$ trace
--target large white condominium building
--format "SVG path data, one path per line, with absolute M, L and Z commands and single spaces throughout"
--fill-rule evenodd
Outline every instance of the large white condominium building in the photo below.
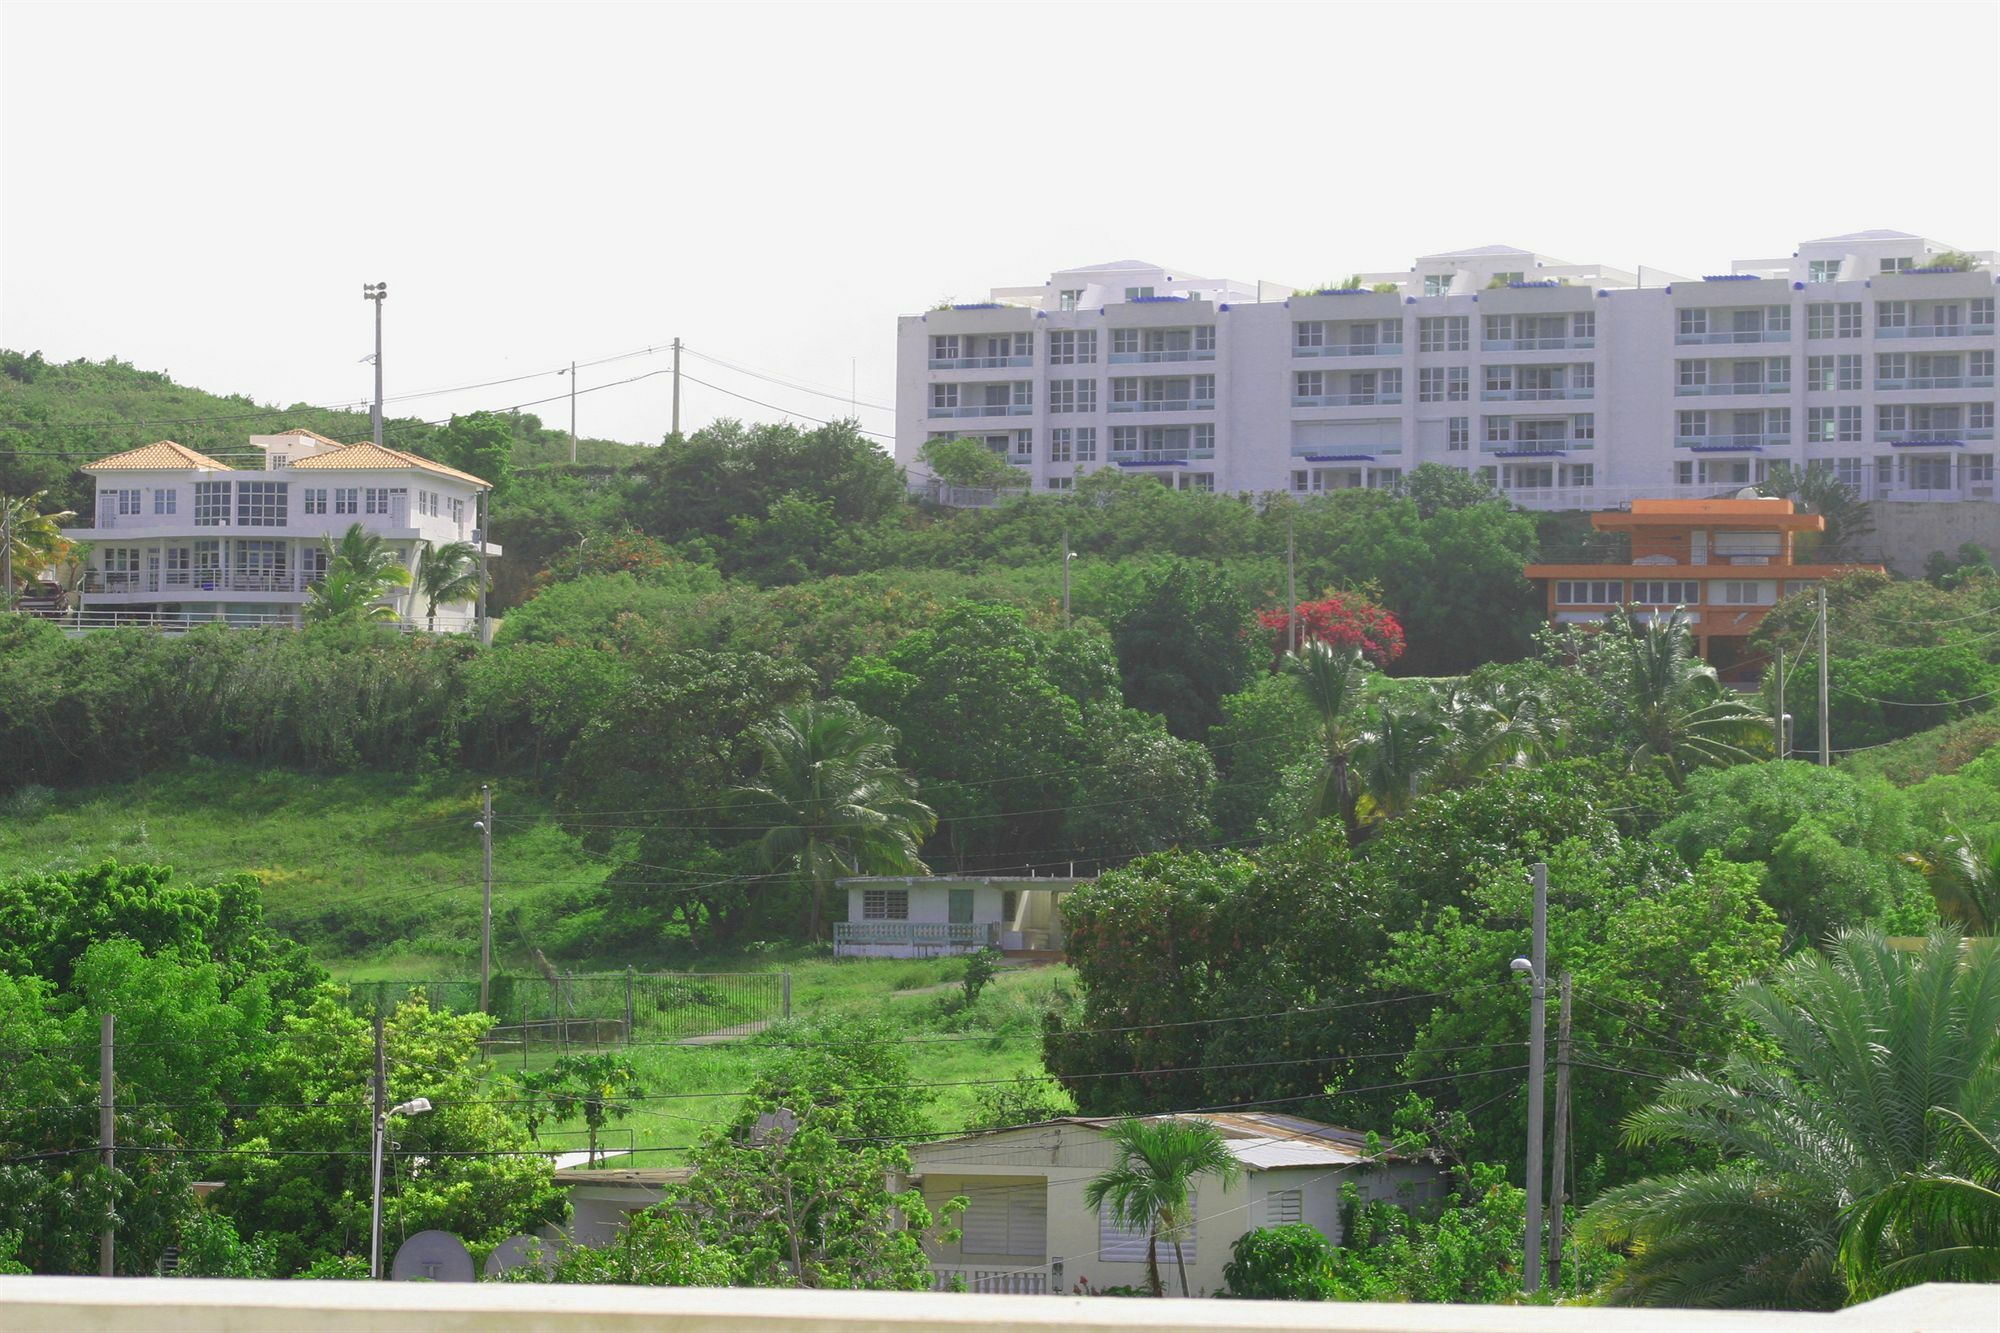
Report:
M 1635 497 L 1701 497 L 1760 481 L 1773 463 L 1825 462 L 1869 499 L 1995 499 L 1995 275 L 1990 250 L 1968 271 L 1952 266 L 1952 246 L 1903 232 L 1870 231 L 1806 242 L 1790 257 L 1735 261 L 1731 272 L 1695 278 L 1566 262 L 1504 245 L 1422 257 L 1407 271 L 1363 274 L 1343 289 L 1307 291 L 1202 277 L 1133 260 L 1057 272 L 1044 287 L 994 289 L 990 299 L 900 319 L 896 457 L 918 477 L 923 443 L 938 436 L 975 436 L 1016 463 L 1035 489 L 1068 489 L 1079 473 L 1115 466 L 1187 489 L 1307 492 L 1392 485 L 1421 462 L 1474 471 L 1524 507 L 1604 508 Z
M 75 621 L 84 624 L 154 624 L 170 628 L 211 620 L 237 625 L 296 625 L 313 587 L 327 576 L 327 540 L 338 543 L 355 523 L 381 540 L 411 570 L 424 544 L 477 543 L 481 497 L 492 488 L 486 481 L 416 455 L 367 443 L 344 445 L 308 430 L 249 438 L 256 464 L 239 467 L 165 440 L 98 460 L 80 469 L 97 483 L 92 525 L 63 530 L 74 541 L 90 543 L 90 568 Z M 415 585 L 391 589 L 383 601 L 406 627 L 432 624 L 427 599 Z M 473 604 L 439 606 L 437 630 L 473 630 Z

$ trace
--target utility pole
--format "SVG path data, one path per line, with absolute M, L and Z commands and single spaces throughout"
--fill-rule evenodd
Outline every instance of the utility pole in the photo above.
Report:
M 386 1056 L 384 1016 L 378 1004 L 373 1017 L 374 1065 L 371 1164 L 372 1193 L 369 1250 L 369 1273 L 371 1281 L 381 1278 L 381 1218 L 382 1196 L 380 1185 L 386 1125 Z
M 110 1214 L 100 1236 L 100 1276 L 115 1276 L 115 1231 L 111 1221 L 116 1212 L 115 1169 L 115 1102 L 114 1079 L 115 1051 L 115 1014 L 105 1012 L 100 1019 L 100 1142 L 103 1166 L 110 1191 Z
M 373 443 L 380 448 L 384 442 L 384 429 L 382 331 L 383 303 L 386 298 L 386 281 L 364 285 L 364 298 L 373 302 L 375 306 L 374 399 L 372 411 Z
M 1292 654 L 1298 653 L 1299 637 L 1296 612 L 1295 551 L 1293 513 L 1288 509 L 1287 514 L 1286 597 L 1288 650 Z
M 15 603 L 12 554 L 12 529 L 15 501 L 0 495 L 0 599 L 4 599 L 4 608 L 9 611 L 13 610 Z
M 1062 602 L 1065 628 L 1069 627 L 1071 623 L 1070 565 L 1073 555 L 1070 545 L 1070 530 L 1067 522 L 1065 522 L 1062 535 Z
M 1789 758 L 1786 732 L 1785 693 L 1786 654 L 1783 646 L 1779 645 L 1776 664 L 1775 685 L 1775 697 L 1773 719 L 1773 740 L 1775 757 L 1781 761 Z
M 1830 765 L 1829 673 L 1828 612 L 1825 588 L 1822 582 L 1817 591 L 1819 626 L 1819 646 L 1818 679 L 1819 700 L 1818 715 L 1819 761 L 1822 766 Z
M 1528 1118 L 1526 1150 L 1526 1209 L 1524 1291 L 1531 1295 L 1540 1288 L 1543 1210 L 1543 1180 L 1546 978 L 1547 864 L 1537 863 L 1530 867 L 1533 897 L 1530 965 L 1531 989 L 1529 1053 Z
M 482 490 L 475 493 L 475 522 L 474 539 L 476 543 L 479 575 L 476 608 L 477 632 L 482 645 L 491 645 L 487 612 L 488 559 L 486 526 L 489 512 L 488 491 Z
M 493 876 L 492 843 L 493 816 L 490 786 L 482 783 L 482 817 L 477 826 L 481 834 L 483 887 L 481 943 L 481 971 L 479 1004 L 481 1013 L 489 1012 L 492 940 L 492 898 Z
M 577 461 L 577 431 L 576 400 L 577 396 L 576 363 L 573 359 L 566 373 L 559 370 L 559 374 L 567 374 L 569 378 L 570 420 L 570 461 L 574 465 Z
M 1550 1230 L 1548 1246 L 1549 1284 L 1553 1287 L 1560 1287 L 1566 1181 L 1566 1162 L 1570 1124 L 1570 1087 L 1573 978 L 1566 970 L 1560 977 L 1557 1064 L 1552 1152 L 1553 1156 L 1550 1198 Z
M 678 335 L 672 341 L 672 407 L 671 430 L 674 435 L 679 436 L 681 428 L 681 358 L 682 342 Z

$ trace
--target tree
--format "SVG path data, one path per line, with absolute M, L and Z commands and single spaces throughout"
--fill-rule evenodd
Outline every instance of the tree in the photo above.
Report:
M 524 1072 L 515 1076 L 527 1104 L 522 1116 L 531 1137 L 537 1137 L 540 1126 L 548 1119 L 566 1119 L 580 1114 L 585 1122 L 588 1137 L 587 1162 L 596 1163 L 600 1133 L 606 1125 L 631 1113 L 631 1098 L 643 1093 L 639 1073 L 627 1056 L 614 1052 L 567 1054 L 545 1069 Z
M 1289 613 L 1282 606 L 1257 612 L 1257 621 L 1269 634 L 1275 669 L 1289 652 L 1295 622 L 1301 643 L 1318 641 L 1337 650 L 1356 649 L 1376 668 L 1386 670 L 1405 650 L 1404 632 L 1396 617 L 1356 594 L 1330 594 L 1320 599 L 1298 603 Z
M 415 587 L 426 600 L 427 628 L 434 632 L 438 606 L 471 602 L 477 598 L 482 584 L 482 576 L 477 564 L 477 551 L 470 543 L 452 542 L 438 547 L 426 541 L 419 550 L 415 574 Z
M 1351 845 L 1361 841 L 1362 829 L 1357 808 L 1361 790 L 1353 772 L 1353 759 L 1366 734 L 1359 723 L 1367 684 L 1359 649 L 1338 649 L 1314 639 L 1302 648 L 1303 668 L 1300 679 L 1317 718 L 1321 754 L 1306 808 L 1309 819 L 1339 818 Z
M 1786 461 L 1776 461 L 1769 467 L 1765 481 L 1759 484 L 1758 491 L 1765 496 L 1788 498 L 1798 502 L 1806 511 L 1824 516 L 1826 528 L 1818 534 L 1801 534 L 1808 555 L 1816 553 L 1822 560 L 1859 559 L 1866 540 L 1874 531 L 1873 513 L 1856 488 L 1840 480 L 1833 467 L 1824 462 L 1811 462 L 1802 467 Z
M 1957 923 L 1971 935 L 1992 936 L 2000 925 L 2000 833 L 1978 840 L 1947 817 L 1945 835 L 1936 851 L 1905 855 L 1904 862 L 1924 875 L 1942 918 Z
M 2000 1282 L 2000 1144 L 1957 1111 L 1934 1108 L 1933 1127 L 1943 1149 L 1939 1163 L 1908 1173 L 1850 1211 L 1841 1236 L 1840 1260 L 1849 1289 L 1857 1300 L 1871 1299 L 1892 1290 L 1924 1282 Z
M 1382 700 L 1374 705 L 1354 754 L 1354 773 L 1363 794 L 1361 801 L 1376 821 L 1397 817 L 1417 796 L 1421 787 L 1436 769 L 1449 738 L 1440 730 L 1432 713 L 1422 705 L 1401 706 Z
M 1595 671 L 1615 717 L 1625 731 L 1631 768 L 1658 767 L 1678 789 L 1695 768 L 1745 762 L 1757 757 L 1757 749 L 1768 741 L 1769 717 L 1723 687 L 1716 670 L 1697 655 L 1685 614 L 1680 609 L 1648 619 L 1645 612 L 1630 607 L 1607 616 L 1596 646 L 1607 661 Z
M 351 620 L 392 621 L 398 618 L 394 607 L 381 601 L 393 588 L 408 587 L 412 577 L 397 551 L 358 522 L 350 526 L 337 545 L 329 538 L 322 538 L 322 548 L 328 562 L 325 578 L 313 586 L 303 613 L 308 622 Z
M 1630 1144 L 1680 1143 L 1723 1163 L 1639 1181 L 1608 1192 L 1587 1211 L 1583 1223 L 1611 1242 L 1631 1245 L 1631 1257 L 1611 1298 L 1629 1304 L 1832 1309 L 1872 1288 L 1874 1275 L 1851 1284 L 1839 1261 L 1845 1215 L 1869 1216 L 1875 1198 L 1912 1174 L 1928 1174 L 1949 1162 L 1954 1145 L 1938 1112 L 1952 1112 L 1989 1137 L 2000 1117 L 2000 949 L 1941 928 L 1915 953 L 1902 952 L 1879 933 L 1849 931 L 1835 940 L 1829 956 L 1809 951 L 1790 958 L 1768 982 L 1746 986 L 1735 1003 L 1764 1041 L 1733 1055 L 1715 1077 L 1687 1073 L 1666 1083 L 1655 1102 L 1625 1122 Z M 1899 1220 L 1874 1248 L 1861 1250 L 1879 1275 L 1956 1234 L 1951 1217 L 1925 1215 L 1906 1197 L 1880 1206 Z
M 919 451 L 919 461 L 939 480 L 950 486 L 994 489 L 1023 484 L 1024 475 L 980 440 L 960 437 L 929 440 Z
M 1105 1132 L 1119 1154 L 1115 1164 L 1085 1184 L 1085 1204 L 1102 1213 L 1108 1206 L 1112 1219 L 1123 1228 L 1147 1230 L 1147 1278 L 1153 1297 L 1164 1295 L 1158 1264 L 1158 1245 L 1163 1239 L 1173 1244 L 1182 1297 L 1190 1296 L 1181 1242 L 1194 1223 L 1193 1190 L 1200 1177 L 1213 1176 L 1225 1187 L 1239 1178 L 1242 1168 L 1213 1124 L 1199 1119 L 1125 1119 L 1116 1122 Z
M 463 415 L 454 414 L 447 425 L 437 432 L 430 444 L 432 454 L 439 462 L 482 479 L 491 486 L 488 503 L 499 499 L 511 489 L 516 423 L 507 413 L 481 411 Z
M 1183 739 L 1201 739 L 1221 717 L 1220 700 L 1246 686 L 1253 671 L 1252 652 L 1245 635 L 1249 622 L 1249 607 L 1228 578 L 1213 566 L 1175 559 L 1154 573 L 1112 629 L 1112 643 L 1118 659 L 1125 701 L 1131 707 L 1164 716 L 1169 732 Z
M 47 490 L 39 490 L 16 498 L 0 495 L 0 542 L 4 542 L 4 550 L 0 552 L 10 573 L 0 594 L 5 609 L 13 609 L 16 590 L 14 580 L 34 574 L 55 562 L 66 543 L 60 532 L 60 524 L 76 516 L 69 510 L 44 512 L 42 507 L 48 494 Z
M 1411 470 L 1403 480 L 1403 491 L 1416 505 L 1419 518 L 1428 520 L 1443 512 L 1465 509 L 1493 502 L 1498 498 L 1492 486 L 1472 472 L 1435 463 L 1424 463 Z
M 926 873 L 919 847 L 937 823 L 932 809 L 916 798 L 916 785 L 895 763 L 896 730 L 844 701 L 807 701 L 752 729 L 762 754 L 759 781 L 733 789 L 734 806 L 763 822 L 758 855 L 766 867 L 786 869 L 811 889 L 810 937 L 820 940 L 826 892 L 840 875 Z

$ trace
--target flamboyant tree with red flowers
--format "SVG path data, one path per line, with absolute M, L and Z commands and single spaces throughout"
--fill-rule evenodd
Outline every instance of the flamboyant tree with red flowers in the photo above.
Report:
M 1354 594 L 1335 594 L 1316 600 L 1299 602 L 1289 615 L 1283 606 L 1258 611 L 1258 622 L 1269 634 L 1275 664 L 1289 649 L 1290 626 L 1296 618 L 1301 643 L 1316 639 L 1338 649 L 1357 649 L 1372 665 L 1385 670 L 1407 647 L 1403 628 L 1395 615 Z

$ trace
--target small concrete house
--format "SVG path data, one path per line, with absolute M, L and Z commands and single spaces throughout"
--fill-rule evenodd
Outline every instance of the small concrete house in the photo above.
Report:
M 959 1220 L 960 1240 L 930 1249 L 936 1283 L 941 1289 L 961 1278 L 968 1291 L 1063 1295 L 1085 1280 L 1094 1288 L 1144 1285 L 1147 1235 L 1120 1228 L 1083 1202 L 1087 1182 L 1115 1163 L 1117 1150 L 1106 1134 L 1113 1118 L 1067 1117 L 911 1146 L 912 1180 L 933 1210 L 960 1194 L 970 1201 Z M 1217 1295 L 1235 1240 L 1252 1229 L 1301 1222 L 1312 1225 L 1337 1246 L 1341 1240 L 1341 1190 L 1352 1181 L 1364 1200 L 1386 1200 L 1414 1208 L 1432 1205 L 1443 1197 L 1444 1174 L 1432 1163 L 1392 1155 L 1369 1157 L 1363 1134 L 1301 1118 L 1270 1113 L 1218 1113 L 1199 1116 L 1219 1129 L 1244 1172 L 1227 1188 L 1211 1177 L 1196 1183 L 1194 1235 L 1181 1243 L 1191 1295 Z M 1172 1248 L 1166 1247 L 1158 1260 L 1171 1294 L 1179 1294 Z
M 856 877 L 838 881 L 848 896 L 847 921 L 833 923 L 835 956 L 880 957 L 925 957 L 995 948 L 1014 956 L 1059 956 L 1064 946 L 1059 899 L 1089 880 L 1070 877 L 942 876 L 934 877 Z

